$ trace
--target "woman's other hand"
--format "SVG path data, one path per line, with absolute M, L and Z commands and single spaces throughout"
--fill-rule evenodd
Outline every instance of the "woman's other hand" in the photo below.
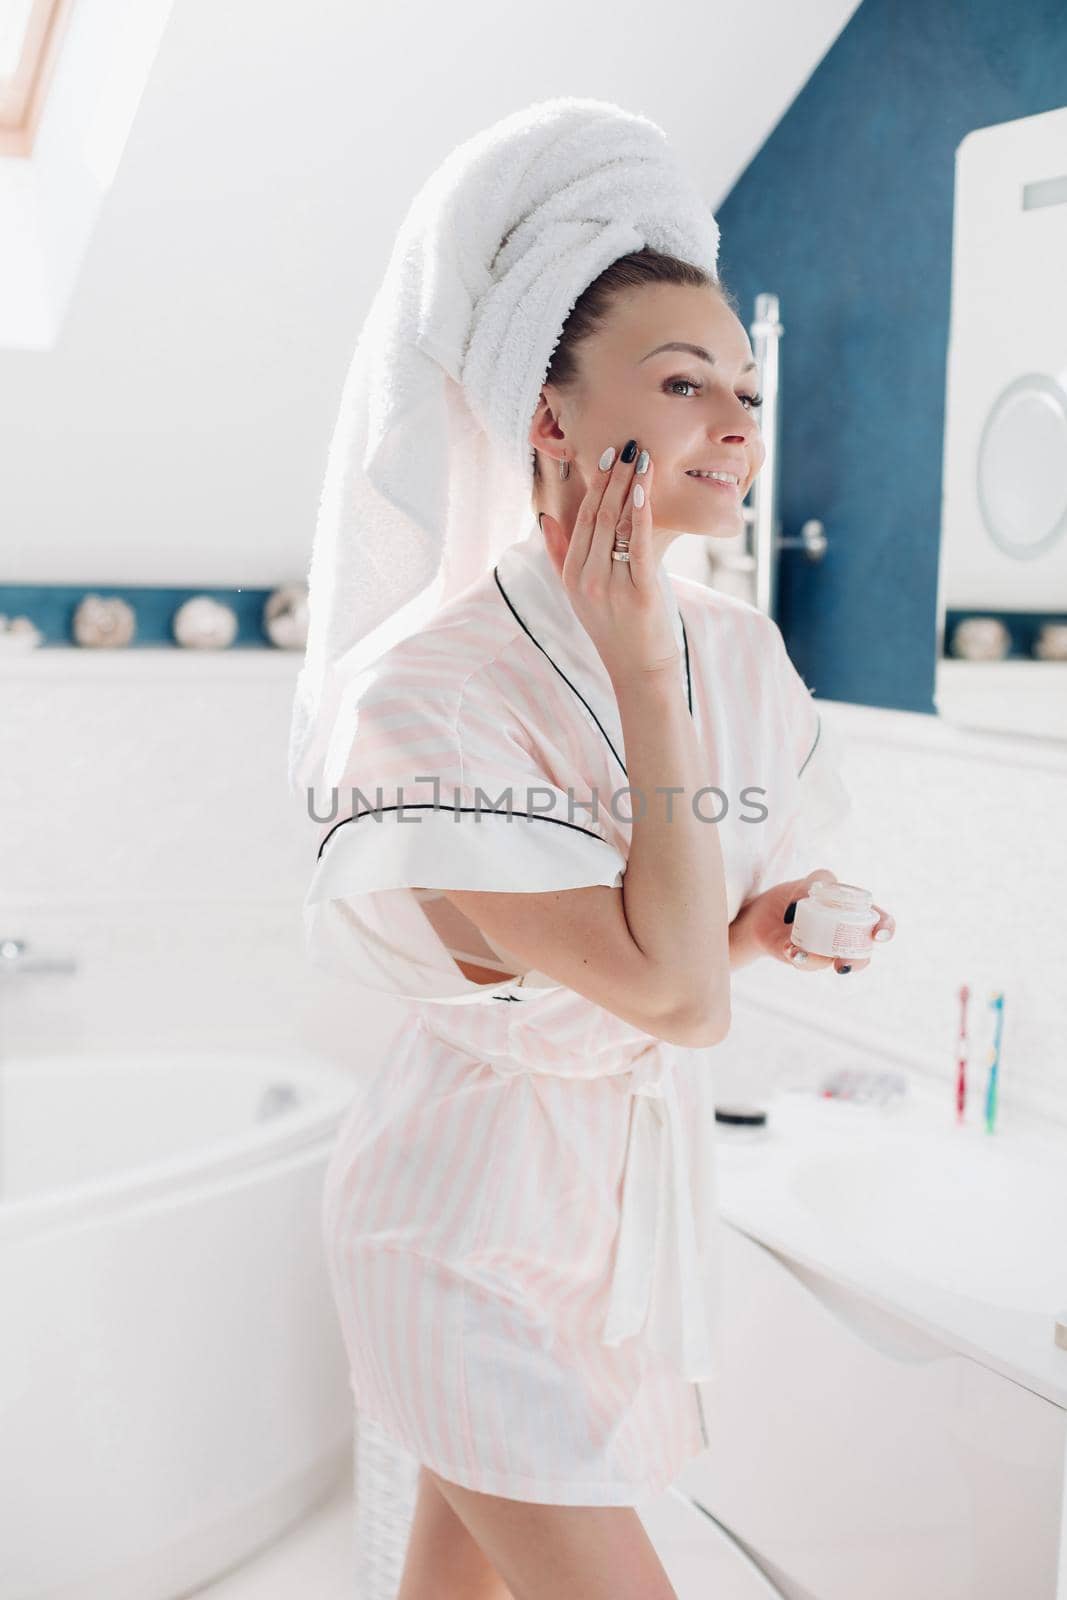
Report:
M 748 936 L 761 953 L 803 972 L 819 971 L 832 966 L 839 973 L 862 970 L 869 965 L 869 958 L 831 958 L 800 951 L 791 941 L 789 931 L 798 901 L 806 896 L 810 886 L 814 881 L 840 882 L 829 868 L 814 869 L 804 878 L 772 886 L 744 905 L 741 912 L 749 922 Z M 895 918 L 882 907 L 874 905 L 879 917 L 870 932 L 871 944 L 887 943 L 895 932 Z M 804 960 L 796 960 L 798 954 L 804 954 Z M 882 938 L 875 937 L 883 930 Z

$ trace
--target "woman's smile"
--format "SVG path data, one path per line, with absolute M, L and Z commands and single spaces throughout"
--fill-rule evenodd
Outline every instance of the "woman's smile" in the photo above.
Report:
M 696 483 L 704 487 L 726 493 L 736 500 L 740 498 L 740 489 L 738 484 L 718 479 L 702 477 L 688 472 L 686 476 Z

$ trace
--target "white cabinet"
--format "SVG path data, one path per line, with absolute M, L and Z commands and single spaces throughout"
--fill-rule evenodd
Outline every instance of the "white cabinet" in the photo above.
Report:
M 1003 1600 L 1007 1595 L 1056 1600 L 1067 1411 L 929 1337 L 903 1320 L 726 1226 L 723 1285 L 728 1298 L 722 1374 L 701 1388 L 711 1447 L 687 1465 L 676 1484 L 760 1556 L 818 1600 Z
M 640 1517 L 680 1600 L 778 1600 L 780 1591 L 771 1586 L 728 1536 L 674 1486 L 652 1502 L 638 1507 Z

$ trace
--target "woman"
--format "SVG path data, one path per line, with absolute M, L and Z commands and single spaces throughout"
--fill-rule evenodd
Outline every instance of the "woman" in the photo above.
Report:
M 634 1507 L 659 1493 L 714 1432 L 696 1385 L 717 1372 L 718 1225 L 714 1194 L 714 1046 L 730 1028 L 730 970 L 759 958 L 789 961 L 789 908 L 827 868 L 811 867 L 802 830 L 832 823 L 848 806 L 820 735 L 818 712 L 771 619 L 748 604 L 667 572 L 662 557 L 676 537 L 729 538 L 741 529 L 741 502 L 764 461 L 754 366 L 745 331 L 718 279 L 694 264 L 646 247 L 616 260 L 589 285 L 567 316 L 529 425 L 536 522 L 493 566 L 377 661 L 347 751 L 340 791 L 353 804 L 323 822 L 306 923 L 314 959 L 409 1000 L 413 1024 L 345 1121 L 327 1175 L 322 1218 L 357 1406 L 421 1461 L 418 1502 L 399 1596 L 657 1599 L 674 1593 Z M 847 967 L 809 955 L 800 971 Z

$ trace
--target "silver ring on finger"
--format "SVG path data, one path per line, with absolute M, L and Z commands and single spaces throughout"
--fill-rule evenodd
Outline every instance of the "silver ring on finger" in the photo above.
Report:
M 630 555 L 626 549 L 613 549 L 611 555 L 613 560 L 623 562 L 629 563 L 630 559 Z

